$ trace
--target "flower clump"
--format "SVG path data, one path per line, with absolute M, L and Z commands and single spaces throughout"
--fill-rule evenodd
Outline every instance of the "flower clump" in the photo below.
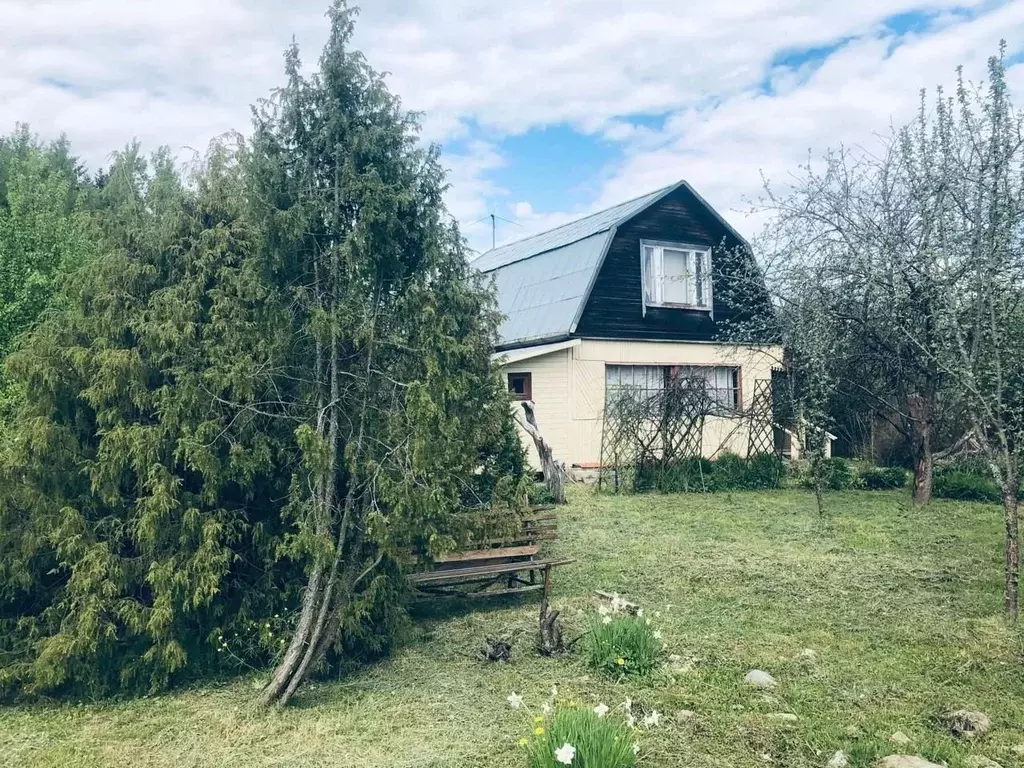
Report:
M 612 598 L 609 605 L 602 604 L 598 608 L 599 620 L 593 621 L 584 646 L 585 658 L 591 667 L 613 678 L 647 675 L 659 664 L 663 651 L 663 640 L 661 632 L 653 628 L 650 618 L 645 618 L 643 608 L 624 600 L 616 594 Z
M 558 768 L 575 765 L 579 768 L 633 768 L 640 749 L 639 743 L 632 737 L 631 730 L 636 724 L 630 711 L 612 718 L 612 709 L 603 702 L 592 708 L 557 701 L 557 689 L 553 689 L 552 696 L 546 703 L 551 714 L 531 716 L 521 695 L 514 692 L 507 697 L 508 705 L 515 710 L 524 710 L 531 717 L 532 737 L 523 737 L 518 740 L 519 746 L 525 751 L 529 768 Z

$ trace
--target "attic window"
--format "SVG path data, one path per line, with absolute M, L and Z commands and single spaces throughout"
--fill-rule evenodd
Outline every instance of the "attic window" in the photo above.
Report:
M 671 243 L 641 241 L 642 257 L 641 264 L 644 288 L 644 306 L 674 307 L 710 310 L 712 305 L 711 294 L 711 248 Z

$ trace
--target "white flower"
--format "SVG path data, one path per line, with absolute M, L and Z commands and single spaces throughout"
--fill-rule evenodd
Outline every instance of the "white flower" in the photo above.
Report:
M 598 718 L 602 718 L 609 712 L 609 707 L 603 703 L 599 703 L 595 708 L 594 706 L 594 711 L 597 715 Z
M 611 610 L 603 604 L 598 607 L 598 613 L 603 616 L 607 616 Z
M 643 721 L 643 725 L 648 728 L 660 725 L 660 713 L 654 710 L 651 713 L 644 717 Z
M 663 637 L 661 632 L 657 630 L 653 632 L 653 636 L 656 640 L 660 641 L 664 638 Z
M 551 695 L 553 701 L 558 695 L 558 690 L 556 685 L 553 685 L 551 691 Z
M 627 602 L 618 595 L 618 593 L 615 593 L 611 601 L 611 610 L 614 612 L 619 612 L 625 608 Z
M 646 625 L 650 626 L 652 623 L 650 618 L 649 617 L 645 619 L 645 621 Z
M 643 610 L 642 608 L 638 608 L 636 614 L 637 618 L 643 617 Z
M 632 713 L 628 712 L 626 717 L 626 721 L 627 725 L 631 729 L 635 727 L 636 722 L 634 717 Z
M 567 743 L 566 743 L 555 751 L 555 757 L 558 762 L 567 765 L 571 765 L 576 751 L 574 747 Z
M 523 700 L 521 696 L 514 692 L 506 698 L 510 706 L 514 709 L 518 709 L 523 705 Z
M 602 623 L 604 624 L 608 624 L 612 623 L 612 617 L 608 615 L 604 615 L 602 619 Z
M 552 705 L 548 702 L 542 702 L 541 708 L 542 714 L 546 715 L 550 715 L 553 711 Z
M 640 750 L 640 746 L 639 743 L 634 743 L 632 747 L 634 755 L 638 754 Z
M 631 711 L 633 702 L 629 697 L 623 703 L 619 705 L 620 708 L 627 712 Z

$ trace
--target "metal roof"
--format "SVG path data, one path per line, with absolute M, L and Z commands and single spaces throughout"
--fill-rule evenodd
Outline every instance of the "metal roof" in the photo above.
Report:
M 500 346 L 504 348 L 563 340 L 573 333 L 601 264 L 615 234 L 616 228 L 675 190 L 684 187 L 742 243 L 746 241 L 684 181 L 674 184 L 558 227 L 485 252 L 472 263 L 473 267 L 494 277 L 498 295 L 499 310 L 506 316 L 500 330 Z
M 501 345 L 506 346 L 532 341 L 555 340 L 568 335 L 610 239 L 609 231 L 595 234 L 533 258 L 523 259 L 493 271 L 497 290 L 499 309 L 506 316 L 500 329 Z
M 674 184 L 558 227 L 488 251 L 474 261 L 473 266 L 484 273 L 573 243 L 596 234 L 607 231 L 643 210 L 679 185 Z

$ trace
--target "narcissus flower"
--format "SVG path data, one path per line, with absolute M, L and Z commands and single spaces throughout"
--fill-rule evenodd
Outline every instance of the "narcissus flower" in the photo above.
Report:
M 616 664 L 620 666 L 624 666 L 626 663 L 625 659 L 622 657 L 618 657 L 616 660 Z
M 514 709 L 517 709 L 521 707 L 523 703 L 522 697 L 514 692 L 507 697 L 508 704 Z
M 544 728 L 540 726 L 537 726 L 534 731 L 535 735 L 540 736 L 544 734 Z
M 565 743 L 564 745 L 555 751 L 555 757 L 558 762 L 567 765 L 571 765 L 575 756 L 576 749 L 572 745 Z
M 602 718 L 609 712 L 609 707 L 603 703 L 598 703 L 600 704 L 593 708 L 598 718 Z

